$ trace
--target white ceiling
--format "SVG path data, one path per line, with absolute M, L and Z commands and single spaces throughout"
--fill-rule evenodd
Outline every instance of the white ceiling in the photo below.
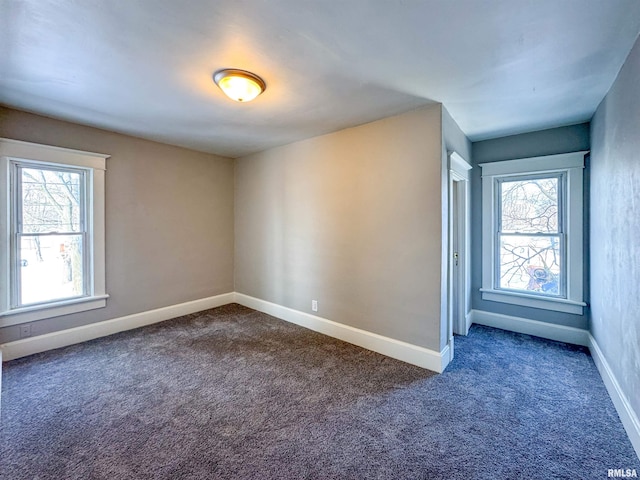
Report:
M 232 157 L 371 121 L 433 102 L 442 102 L 472 141 L 589 120 L 612 83 L 640 31 L 640 0 L 203 0 L 80 0 L 2 0 L 0 7 L 0 103 L 28 111 Z M 247 69 L 261 75 L 267 82 L 267 91 L 252 103 L 238 104 L 227 99 L 210 79 L 213 72 L 224 67 Z

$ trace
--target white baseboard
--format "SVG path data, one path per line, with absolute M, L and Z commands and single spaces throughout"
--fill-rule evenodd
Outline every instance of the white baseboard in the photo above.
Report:
M 586 330 L 522 318 L 478 310 L 471 310 L 471 319 L 472 323 L 483 325 L 519 333 L 527 334 L 561 342 L 584 346 L 589 346 L 589 332 Z
M 450 349 L 449 345 L 439 352 L 363 330 L 266 301 L 235 292 L 235 302 L 245 306 L 332 337 L 423 368 L 442 373 L 450 361 Z
M 242 294 L 232 292 L 225 294 L 148 311 L 51 333 L 23 339 L 0 345 L 4 361 L 10 360 L 78 343 L 167 320 L 184 315 L 235 302 L 284 320 L 408 363 L 440 373 L 444 370 L 451 360 L 453 352 L 453 344 L 449 344 L 440 352 L 342 324 Z
M 234 292 L 224 294 L 147 311 L 135 314 L 64 330 L 10 342 L 0 345 L 4 361 L 7 361 L 45 351 L 83 342 L 97 338 L 163 321 L 231 303 L 234 301 Z
M 607 361 L 594 338 L 589 334 L 590 347 L 591 355 L 617 411 L 621 421 L 634 448 L 640 459 L 640 421 L 630 404 L 627 397 L 622 390 Z

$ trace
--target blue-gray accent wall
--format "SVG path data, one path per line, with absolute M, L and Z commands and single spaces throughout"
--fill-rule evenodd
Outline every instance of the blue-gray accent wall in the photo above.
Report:
M 472 161 L 473 165 L 471 185 L 472 212 L 471 239 L 471 255 L 472 295 L 471 304 L 473 309 L 513 316 L 584 329 L 588 329 L 588 316 L 571 314 L 482 300 L 480 289 L 482 284 L 482 202 L 481 169 L 478 165 L 484 163 L 589 150 L 590 146 L 590 123 L 573 125 L 477 142 L 472 143 Z M 585 235 L 585 266 L 584 271 L 585 301 L 588 302 L 588 274 L 589 270 L 588 257 L 588 240 L 589 170 L 587 157 L 587 166 L 585 170 L 585 223 L 584 227 Z
M 622 392 L 636 416 L 640 415 L 640 185 L 640 36 L 610 90 L 599 106 L 591 122 L 592 148 L 592 178 L 591 229 L 592 247 L 591 254 L 592 304 L 590 319 L 591 332 Z M 640 438 L 638 430 L 631 438 L 637 451 L 640 455 Z

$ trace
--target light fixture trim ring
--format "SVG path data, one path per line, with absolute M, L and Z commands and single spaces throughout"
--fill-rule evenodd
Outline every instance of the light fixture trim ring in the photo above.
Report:
M 256 83 L 260 89 L 260 93 L 257 95 L 261 95 L 266 89 L 266 82 L 260 77 L 252 72 L 240 69 L 228 68 L 218 70 L 214 73 L 213 78 L 214 82 L 220 87 L 220 83 L 224 78 L 231 77 L 239 77 L 244 78 Z

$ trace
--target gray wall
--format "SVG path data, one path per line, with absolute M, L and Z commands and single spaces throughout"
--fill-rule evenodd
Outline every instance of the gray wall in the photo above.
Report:
M 238 292 L 309 313 L 312 299 L 318 300 L 320 317 L 440 351 L 441 293 L 441 178 L 442 162 L 441 105 L 431 106 L 357 127 L 272 149 L 236 160 L 235 178 L 235 288 Z
M 640 70 L 640 39 L 633 48 L 610 91 L 598 108 L 591 124 L 592 151 L 591 166 L 591 282 L 591 331 L 636 414 L 640 415 L 640 189 Z
M 4 108 L 0 108 L 0 137 L 108 154 L 106 177 L 106 279 L 108 298 L 106 308 L 34 322 L 33 327 L 34 334 L 41 334 L 233 291 L 233 160 L 223 158 Z M 17 325 L 0 329 L 0 343 L 15 340 L 19 337 Z
M 481 169 L 478 165 L 482 163 L 572 152 L 590 149 L 589 123 L 580 124 L 472 143 L 473 168 L 472 173 L 472 225 L 471 229 L 472 285 L 472 309 L 480 310 L 536 320 L 584 329 L 588 328 L 587 315 L 577 315 L 483 300 L 479 290 L 482 285 L 482 210 Z M 588 280 L 588 268 L 585 268 L 585 301 L 589 303 Z M 588 183 L 589 173 L 587 167 L 585 178 L 586 185 L 585 192 L 585 200 L 588 200 Z M 585 220 L 588 220 L 588 201 L 585 201 Z M 585 248 L 585 258 L 589 248 Z M 588 223 L 585 223 L 585 234 L 587 227 Z M 587 239 L 584 246 L 588 246 Z
M 442 312 L 443 324 L 441 328 L 441 342 L 446 343 L 448 332 L 447 324 L 448 316 L 447 306 L 448 298 L 448 266 L 449 256 L 448 245 L 449 241 L 448 228 L 449 207 L 448 203 L 449 189 L 449 175 L 448 154 L 454 151 L 460 155 L 464 160 L 471 164 L 472 162 L 472 144 L 443 105 L 442 110 L 442 162 L 443 166 L 442 177 L 442 199 L 443 209 L 442 214 L 443 236 L 442 267 L 443 270 L 442 275 L 443 282 L 442 289 L 443 294 L 442 299 Z
M 443 118 L 442 122 L 443 140 L 446 152 L 455 151 L 469 163 L 472 163 L 472 144 L 449 113 L 445 107 L 442 107 L 442 114 Z

